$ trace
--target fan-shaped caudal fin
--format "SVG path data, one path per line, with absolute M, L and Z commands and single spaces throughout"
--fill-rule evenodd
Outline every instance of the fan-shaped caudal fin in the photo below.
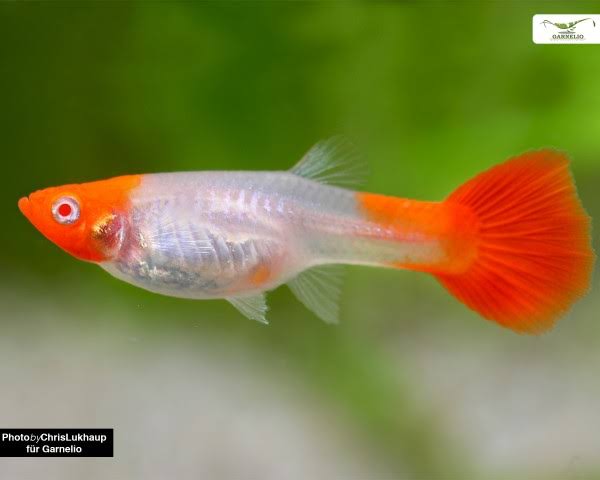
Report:
M 485 317 L 515 331 L 526 333 L 538 333 L 551 327 L 557 318 L 588 290 L 595 256 L 590 243 L 590 221 L 579 201 L 565 155 L 551 150 L 540 150 L 515 157 L 480 174 L 460 187 L 445 200 L 447 204 L 459 204 L 471 209 L 479 223 L 474 260 L 463 273 L 434 273 L 440 282 L 462 302 Z

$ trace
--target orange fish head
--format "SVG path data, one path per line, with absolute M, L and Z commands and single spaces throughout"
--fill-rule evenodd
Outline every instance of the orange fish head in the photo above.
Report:
M 37 191 L 19 200 L 18 207 L 27 218 L 45 237 L 70 254 L 80 259 L 93 262 L 101 262 L 114 258 L 118 252 L 125 236 L 128 223 L 129 199 L 129 192 L 139 184 L 139 176 L 125 176 L 101 181 L 52 187 Z

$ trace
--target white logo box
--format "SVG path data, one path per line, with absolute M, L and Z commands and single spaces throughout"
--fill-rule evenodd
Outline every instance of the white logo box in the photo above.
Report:
M 600 14 L 535 14 L 532 22 L 533 42 L 537 44 L 600 44 Z

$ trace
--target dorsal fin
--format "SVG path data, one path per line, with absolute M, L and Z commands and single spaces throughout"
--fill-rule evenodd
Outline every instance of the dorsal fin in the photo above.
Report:
M 314 145 L 290 171 L 290 172 L 305 178 L 325 184 L 346 187 L 356 187 L 361 185 L 367 176 L 368 170 L 366 166 L 360 159 L 353 145 L 343 136 L 337 136 L 321 141 Z
M 268 320 L 266 318 L 266 313 L 268 309 L 266 301 L 266 297 L 264 293 L 250 296 L 236 297 L 230 297 L 226 298 L 238 311 L 248 318 L 254 320 L 258 321 L 264 324 L 268 324 Z
M 295 278 L 288 282 L 288 286 L 296 297 L 310 310 L 327 323 L 332 324 L 338 323 L 339 317 L 339 302 L 343 278 L 343 267 L 338 265 L 326 265 L 315 267 L 300 273 Z

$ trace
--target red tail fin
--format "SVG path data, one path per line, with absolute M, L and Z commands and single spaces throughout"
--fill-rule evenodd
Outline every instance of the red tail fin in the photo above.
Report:
M 580 203 L 569 170 L 567 158 L 561 153 L 550 150 L 541 150 L 515 157 L 480 174 L 460 187 L 447 198 L 446 202 L 470 207 L 479 222 L 475 260 L 465 272 L 458 274 L 435 274 L 441 283 L 462 302 L 485 317 L 518 332 L 537 333 L 549 328 L 588 289 L 595 256 L 590 243 L 590 221 Z

